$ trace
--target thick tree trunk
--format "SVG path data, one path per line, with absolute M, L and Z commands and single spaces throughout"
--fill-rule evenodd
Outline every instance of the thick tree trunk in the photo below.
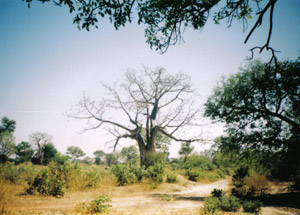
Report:
M 151 153 L 155 152 L 155 148 L 154 141 L 152 141 L 146 145 L 145 144 L 142 138 L 141 138 L 137 140 L 139 148 L 140 156 L 140 165 L 141 167 L 146 165 L 146 161 L 147 157 L 146 155 L 147 153 Z

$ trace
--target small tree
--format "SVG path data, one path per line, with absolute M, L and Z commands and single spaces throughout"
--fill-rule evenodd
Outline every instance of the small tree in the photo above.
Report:
M 55 148 L 53 144 L 49 143 L 43 146 L 43 162 L 41 162 L 45 165 L 49 164 L 52 160 L 53 161 L 58 153 L 57 149 Z
M 13 133 L 16 127 L 16 122 L 13 120 L 8 119 L 10 118 L 4 117 L 3 117 L 1 121 L 2 123 L 2 125 L 0 127 L 0 132 L 4 132 L 7 131 L 11 133 Z
M 15 151 L 15 139 L 12 134 L 8 131 L 3 131 L 5 132 L 0 132 L 0 162 L 4 162 L 8 160 L 8 159 Z
M 181 144 L 181 148 L 179 152 L 179 154 L 183 156 L 184 158 L 184 162 L 186 162 L 188 155 L 192 154 L 191 153 L 194 149 L 194 147 L 190 145 L 192 144 L 189 142 L 182 142 Z
M 85 155 L 84 151 L 80 148 L 76 146 L 71 146 L 67 148 L 67 154 L 71 156 L 71 160 L 74 161 L 81 157 L 83 157 Z
M 106 163 L 109 167 L 110 166 L 114 165 L 118 163 L 118 160 L 114 153 L 107 153 L 105 156 Z
M 52 144 L 53 141 L 51 140 L 53 139 L 52 136 L 46 133 L 40 132 L 33 132 L 29 137 L 29 142 L 32 146 L 35 151 L 35 155 L 39 164 L 42 164 L 43 162 L 43 158 L 44 154 L 43 151 L 44 145 L 48 144 Z
M 34 152 L 34 151 L 29 143 L 23 141 L 17 145 L 16 148 L 16 161 L 17 163 L 21 163 L 25 162 L 30 161 L 33 156 Z
M 122 148 L 121 153 L 121 157 L 122 155 L 125 159 L 125 161 L 130 165 L 128 166 L 136 165 L 138 161 L 139 156 L 138 155 L 138 151 L 136 147 L 134 146 L 129 146 L 131 147 L 126 147 Z
M 99 165 L 105 160 L 102 158 L 105 158 L 105 154 L 106 155 L 104 151 L 100 150 L 98 150 L 93 153 L 95 157 L 95 164 Z
M 15 151 L 15 141 L 14 137 L 12 133 L 13 133 L 16 127 L 16 122 L 13 120 L 8 119 L 10 118 L 4 117 L 1 119 L 2 124 L 0 127 L 0 162 L 4 162 L 8 160 L 9 156 L 13 154 Z

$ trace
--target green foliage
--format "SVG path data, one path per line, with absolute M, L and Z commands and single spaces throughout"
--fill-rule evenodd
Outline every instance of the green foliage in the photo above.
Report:
M 194 155 L 190 155 L 192 156 L 188 156 L 186 160 L 182 165 L 182 169 L 183 168 L 187 170 L 189 169 L 193 169 L 195 168 L 199 169 L 203 171 L 211 171 L 216 169 L 216 166 L 212 163 L 211 159 L 208 158 L 204 156 Z
M 0 132 L 0 162 L 4 162 L 8 160 L 8 159 L 15 151 L 15 139 L 12 134 L 12 133 L 7 130 L 6 131 Z
M 6 117 L 3 117 L 1 120 L 2 125 L 0 127 L 0 133 L 5 132 L 13 133 L 16 127 L 16 123 L 15 121 L 10 119 Z
M 155 185 L 161 184 L 163 182 L 164 170 L 164 165 L 161 163 L 156 163 L 152 166 L 148 167 L 148 173 L 150 178 Z
M 204 174 L 201 170 L 197 169 L 188 169 L 186 172 L 186 174 L 189 180 L 197 182 L 198 181 L 204 178 Z
M 221 206 L 221 202 L 220 202 L 219 198 L 214 197 L 212 198 L 206 198 L 204 201 L 203 213 L 206 215 L 212 215 L 219 211 Z
M 270 65 L 257 61 L 252 62 L 238 73 L 222 80 L 214 92 L 209 98 L 205 105 L 205 116 L 210 117 L 211 119 L 226 123 L 228 137 L 226 142 L 223 142 L 223 146 L 231 144 L 236 145 L 239 152 L 234 157 L 234 151 L 232 154 L 233 162 L 241 161 L 251 166 L 256 165 L 261 169 L 274 177 L 287 180 L 292 180 L 300 164 L 300 160 L 298 154 L 299 150 L 300 132 L 299 110 L 300 102 L 299 92 L 300 86 L 300 60 L 279 62 L 275 65 Z
M 34 153 L 34 151 L 29 143 L 23 141 L 17 145 L 16 148 L 16 163 L 21 163 L 30 161 Z
M 253 213 L 259 213 L 261 211 L 261 207 L 263 206 L 262 202 L 261 202 L 257 200 L 255 201 L 244 201 L 242 205 L 244 210 L 244 212 Z
M 15 184 L 19 182 L 21 179 L 22 171 L 15 166 L 14 164 L 0 164 L 0 178 L 1 180 L 5 180 Z
M 64 173 L 60 172 L 58 168 L 54 166 L 49 166 L 51 167 L 46 167 L 41 170 L 35 177 L 29 179 L 28 182 L 28 186 L 29 186 L 26 190 L 27 193 L 32 194 L 37 194 L 50 195 L 58 197 L 60 197 L 64 195 L 66 191 L 66 182 L 64 178 Z
M 221 210 L 226 211 L 234 212 L 238 211 L 241 207 L 241 204 L 237 198 L 233 196 L 222 196 L 224 197 L 220 198 L 221 205 L 220 206 Z
M 112 166 L 117 164 L 118 162 L 117 157 L 112 153 L 107 153 L 109 154 L 105 154 L 105 157 L 106 163 L 108 166 Z
M 78 212 L 83 213 L 87 213 L 91 214 L 96 213 L 101 213 L 107 211 L 110 206 L 111 208 L 111 205 L 107 204 L 106 203 L 111 201 L 109 197 L 105 194 L 103 194 L 96 199 L 89 202 L 86 202 L 78 204 L 75 209 Z
M 116 177 L 119 185 L 122 186 L 135 183 L 137 180 L 137 178 L 134 172 L 129 167 L 129 166 L 122 164 L 118 164 L 114 166 L 113 165 L 112 172 Z
M 83 174 L 84 174 L 84 183 L 85 187 L 89 187 L 96 188 L 98 186 L 102 179 L 104 175 L 105 174 L 103 170 L 98 168 L 93 167 L 89 167 Z
M 229 27 L 235 19 L 247 24 L 247 20 L 252 18 L 252 14 L 256 11 L 261 9 L 265 5 L 261 5 L 261 1 L 254 1 L 257 3 L 251 5 L 249 1 L 239 0 L 229 0 L 222 6 L 218 5 L 219 1 L 182 1 L 150 0 L 139 2 L 136 5 L 134 0 L 118 1 L 106 1 L 92 0 L 85 2 L 70 0 L 60 0 L 54 4 L 61 6 L 65 6 L 69 9 L 70 13 L 75 12 L 73 23 L 77 25 L 78 29 L 85 29 L 89 31 L 91 27 L 98 28 L 98 22 L 107 17 L 117 30 L 127 24 L 132 22 L 133 14 L 137 13 L 137 22 L 146 27 L 145 31 L 146 41 L 151 47 L 163 53 L 172 45 L 176 44 L 182 40 L 182 35 L 185 29 L 189 27 L 198 30 L 202 29 L 205 25 L 211 14 L 215 23 L 219 24 L 221 20 L 229 20 Z M 266 10 L 275 5 L 276 1 L 270 1 Z M 23 0 L 30 6 L 33 0 Z M 42 2 L 48 2 L 51 0 L 38 0 Z M 261 15 L 264 16 L 265 9 Z
M 96 199 L 91 201 L 90 208 L 92 212 L 96 213 L 100 213 L 105 211 L 109 208 L 107 207 L 111 207 L 112 206 L 108 204 L 104 204 L 111 201 L 109 197 L 106 195 L 104 194 L 100 196 Z
M 179 151 L 179 154 L 183 156 L 184 158 L 184 162 L 186 162 L 188 155 L 192 154 L 190 153 L 195 149 L 193 148 L 195 147 L 191 146 L 191 142 L 182 142 L 181 145 L 181 147 Z
M 220 198 L 224 196 L 223 190 L 221 189 L 214 189 L 211 193 L 213 197 L 215 197 Z
M 168 183 L 174 183 L 178 182 L 178 178 L 176 172 L 168 172 L 166 176 L 167 176 L 166 181 Z
M 162 152 L 149 152 L 145 154 L 145 162 L 144 164 L 146 168 L 151 167 L 149 166 L 154 166 L 156 164 L 160 164 L 163 168 L 164 166 L 166 161 L 165 154 Z
M 139 157 L 137 148 L 134 146 L 129 146 L 131 147 L 126 147 L 122 148 L 121 153 L 121 154 L 125 159 L 126 163 L 130 164 L 128 165 L 130 166 L 137 165 L 138 161 L 139 161 Z
M 242 166 L 236 170 L 235 171 L 233 176 L 232 177 L 233 184 L 236 188 L 240 188 L 244 186 L 245 184 L 245 178 L 250 175 L 249 171 L 249 167 L 247 165 L 246 167 Z
M 103 159 L 105 156 L 105 152 L 101 150 L 98 150 L 93 153 L 95 157 L 95 164 L 99 165 L 102 164 L 103 164 L 103 160 L 105 159 Z
M 85 154 L 82 149 L 76 146 L 69 146 L 67 149 L 67 154 L 71 156 L 72 161 L 74 161 L 81 157 L 85 155 Z
M 44 145 L 43 144 L 42 154 L 43 152 L 43 157 L 42 164 L 47 165 L 52 161 L 54 161 L 56 157 L 56 156 L 58 153 L 57 149 L 55 148 L 53 144 L 49 143 L 48 143 Z
M 137 178 L 137 179 L 140 183 L 144 178 L 148 178 L 149 176 L 149 174 L 147 170 L 144 166 L 142 167 L 133 166 L 132 168 L 131 166 L 131 169 L 134 173 Z

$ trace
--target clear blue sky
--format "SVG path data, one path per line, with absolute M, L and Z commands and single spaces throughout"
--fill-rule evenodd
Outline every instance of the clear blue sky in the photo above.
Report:
M 72 24 L 73 15 L 68 13 L 67 8 L 54 7 L 51 2 L 43 5 L 38 2 L 34 2 L 29 10 L 25 3 L 20 0 L 0 0 L 0 117 L 6 116 L 17 121 L 17 128 L 15 132 L 16 142 L 27 141 L 30 133 L 37 131 L 49 133 L 54 136 L 54 144 L 61 153 L 65 153 L 67 146 L 76 145 L 82 148 L 91 157 L 93 150 L 104 149 L 106 140 L 100 131 L 94 131 L 83 134 L 76 133 L 86 126 L 83 121 L 69 120 L 63 115 L 70 107 L 78 102 L 82 96 L 83 92 L 95 98 L 100 98 L 103 92 L 100 83 L 112 84 L 115 80 L 121 80 L 127 68 L 134 68 L 139 69 L 144 65 L 152 67 L 163 66 L 169 73 L 176 73 L 181 71 L 192 77 L 194 85 L 204 102 L 221 76 L 237 72 L 239 66 L 245 64 L 245 58 L 250 54 L 248 50 L 254 46 L 264 44 L 266 37 L 266 25 L 262 26 L 250 40 L 248 45 L 243 44 L 247 31 L 243 33 L 242 24 L 235 21 L 231 28 L 227 28 L 226 22 L 215 26 L 211 19 L 202 31 L 187 29 L 184 35 L 185 43 L 170 47 L 167 53 L 162 55 L 150 49 L 144 36 L 144 27 L 133 23 L 115 32 L 113 26 L 106 20 L 101 21 L 98 30 L 93 29 L 89 32 L 78 30 L 76 26 Z M 276 6 L 274 21 L 274 29 L 271 42 L 274 48 L 282 51 L 277 55 L 282 59 L 294 59 L 299 55 L 300 45 L 300 0 L 279 0 Z M 264 55 L 255 55 L 263 60 L 268 58 Z M 178 145 L 174 145 L 173 151 L 178 150 Z M 254 24 L 249 21 L 249 28 Z

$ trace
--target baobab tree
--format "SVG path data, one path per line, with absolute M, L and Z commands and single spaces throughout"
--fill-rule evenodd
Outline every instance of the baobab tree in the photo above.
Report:
M 180 73 L 173 75 L 169 74 L 162 68 L 158 68 L 154 70 L 145 66 L 140 72 L 133 69 L 127 70 L 124 83 L 112 86 L 102 84 L 108 93 L 108 97 L 98 102 L 89 98 L 84 95 L 79 104 L 73 107 L 69 113 L 70 117 L 87 120 L 88 126 L 85 130 L 95 129 L 105 127 L 114 137 L 114 150 L 122 138 L 129 138 L 135 140 L 139 149 L 141 165 L 145 164 L 146 154 L 148 153 L 155 152 L 155 142 L 158 132 L 176 141 L 192 142 L 201 140 L 197 137 L 185 138 L 180 137 L 183 131 L 191 126 L 196 126 L 199 119 L 200 109 L 196 106 L 197 96 L 191 84 L 190 79 L 187 75 Z
M 38 160 L 39 164 L 42 164 L 44 156 L 43 150 L 45 145 L 48 144 L 52 144 L 53 142 L 53 137 L 50 135 L 46 133 L 40 132 L 35 132 L 29 135 L 29 142 L 32 146 L 35 151 L 36 156 Z

